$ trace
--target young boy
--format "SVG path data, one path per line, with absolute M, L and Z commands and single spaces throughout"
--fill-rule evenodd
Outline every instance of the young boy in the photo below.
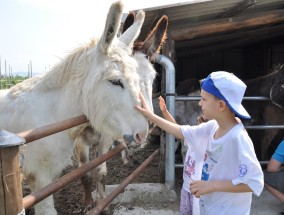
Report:
M 241 103 L 246 88 L 245 84 L 233 74 L 221 71 L 212 73 L 205 79 L 201 82 L 201 99 L 199 103 L 205 118 L 210 120 L 197 126 L 183 126 L 172 123 L 154 114 L 147 105 L 142 95 L 141 96 L 142 107 L 135 106 L 136 109 L 162 129 L 180 139 L 184 139 L 192 148 L 194 157 L 190 158 L 193 168 L 193 176 L 194 180 L 188 185 L 187 189 L 198 198 L 200 197 L 200 213 L 212 215 L 233 214 L 249 215 L 253 191 L 256 195 L 260 195 L 264 186 L 262 169 L 256 157 L 252 142 L 242 124 L 237 121 L 235 115 L 240 118 L 251 118 Z

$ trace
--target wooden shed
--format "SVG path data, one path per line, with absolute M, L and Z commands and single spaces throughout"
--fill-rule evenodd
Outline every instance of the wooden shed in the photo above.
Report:
M 168 38 L 166 43 L 162 49 L 162 54 L 168 57 L 174 62 L 176 75 L 175 80 L 176 86 L 180 82 L 189 79 L 202 79 L 212 72 L 217 71 L 227 71 L 233 73 L 243 80 L 251 79 L 268 74 L 273 71 L 273 67 L 280 64 L 284 64 L 284 0 L 192 0 L 192 1 L 152 8 L 148 8 L 144 9 L 146 16 L 140 36 L 141 41 L 145 39 L 154 20 L 164 15 L 168 15 Z M 259 158 L 266 158 L 267 152 L 271 154 L 283 138 L 283 129 L 277 130 L 256 130 L 250 129 L 249 132 L 256 146 L 256 152 Z M 157 65 L 157 71 L 162 74 L 157 76 L 156 92 L 160 92 L 165 93 L 165 78 L 161 72 L 162 68 Z M 254 124 L 258 126 L 265 124 L 260 116 L 253 116 Z M 269 131 L 277 133 L 276 138 L 272 135 L 265 134 Z M 278 124 L 283 125 L 279 117 L 278 123 L 273 123 L 272 125 Z M 187 84 L 182 87 L 188 88 Z M 264 139 L 269 136 L 270 139 Z
M 196 78 L 200 79 L 206 77 L 210 72 L 222 70 L 232 72 L 242 79 L 245 80 L 269 73 L 274 65 L 284 63 L 284 0 L 197 0 L 188 2 L 143 9 L 147 13 L 140 38 L 143 39 L 147 36 L 148 30 L 151 26 L 154 19 L 167 14 L 169 21 L 167 43 L 163 46 L 162 54 L 171 58 L 175 65 L 176 71 L 176 83 L 183 80 L 191 78 Z

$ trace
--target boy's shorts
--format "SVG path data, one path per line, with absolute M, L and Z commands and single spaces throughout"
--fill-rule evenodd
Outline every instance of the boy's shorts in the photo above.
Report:
M 262 171 L 264 172 L 264 182 L 269 185 L 273 187 L 279 191 L 283 193 L 284 193 L 284 169 L 283 167 L 280 171 L 276 172 L 267 172 L 266 170 Z
M 192 215 L 193 201 L 193 197 L 190 192 L 188 192 L 184 189 L 182 187 L 180 198 L 180 214 L 183 215 Z

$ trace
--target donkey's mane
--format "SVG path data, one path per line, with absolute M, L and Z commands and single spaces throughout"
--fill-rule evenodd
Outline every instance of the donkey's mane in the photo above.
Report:
M 88 44 L 84 46 L 79 47 L 75 49 L 64 59 L 61 62 L 54 66 L 52 70 L 47 73 L 46 74 L 44 78 L 44 83 L 41 88 L 42 89 L 48 89 L 60 87 L 62 86 L 69 81 L 72 77 L 74 75 L 78 78 L 82 77 L 89 65 L 88 56 L 88 51 L 93 48 L 97 46 L 97 40 L 90 40 L 92 41 Z
M 84 74 L 89 65 L 88 56 L 88 51 L 96 46 L 98 41 L 97 39 L 92 39 L 88 45 L 83 45 L 75 49 L 60 62 L 54 66 L 51 70 L 41 76 L 37 76 L 26 80 L 12 87 L 10 91 L 10 95 L 17 96 L 22 92 L 29 91 L 36 89 L 40 91 L 46 91 L 51 89 L 55 89 L 62 86 L 68 82 L 72 77 L 72 76 L 76 76 L 78 80 L 84 77 Z

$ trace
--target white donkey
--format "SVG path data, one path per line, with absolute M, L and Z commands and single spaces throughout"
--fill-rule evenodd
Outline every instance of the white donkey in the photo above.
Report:
M 149 73 L 150 69 L 145 69 L 148 65 L 148 61 L 145 57 L 151 58 L 154 54 L 159 52 L 166 38 L 166 34 L 168 22 L 168 18 L 164 15 L 156 24 L 144 41 L 135 41 L 133 49 L 134 49 L 133 56 L 137 60 L 139 65 L 137 72 L 141 79 L 139 84 L 143 95 L 149 100 L 149 104 L 152 104 L 152 87 L 155 76 L 155 72 Z M 94 145 L 98 156 L 110 149 L 108 147 L 110 143 L 106 144 L 107 140 L 96 131 L 88 124 L 83 124 L 85 125 L 78 126 L 71 130 L 71 136 L 75 139 L 76 147 L 76 153 L 79 165 L 80 166 L 86 163 L 89 159 L 89 147 Z M 101 164 L 95 172 L 95 177 L 97 192 L 96 201 L 98 201 L 105 197 L 105 179 L 107 172 L 106 163 Z M 92 189 L 92 175 L 90 172 L 81 179 L 84 190 L 84 205 L 88 208 L 92 203 L 92 197 L 91 193 Z M 134 150 L 138 148 L 137 144 L 129 138 L 126 141 L 128 144 L 128 149 L 124 150 L 122 157 L 124 164 L 128 161 L 126 157 L 126 153 L 132 154 Z M 131 30 L 131 26 L 135 25 L 134 19 L 135 15 L 130 12 L 124 24 L 122 37 L 124 37 L 127 33 L 126 29 Z M 116 141 L 126 142 L 123 140 L 116 140 Z M 139 19 L 139 13 L 137 19 Z
M 88 46 L 79 48 L 64 59 L 47 73 L 41 76 L 29 79 L 15 86 L 9 90 L 0 91 L 0 128 L 16 133 L 59 121 L 83 114 L 87 117 L 92 127 L 104 137 L 105 143 L 110 143 L 114 140 L 119 140 L 125 137 L 132 137 L 137 142 L 143 142 L 147 136 L 148 128 L 148 121 L 132 107 L 141 104 L 139 99 L 141 76 L 138 72 L 142 65 L 145 73 L 152 75 L 156 73 L 151 63 L 144 57 L 133 57 L 132 52 L 133 44 L 139 34 L 145 15 L 143 11 L 139 12 L 133 25 L 118 39 L 117 35 L 121 20 L 123 7 L 121 2 L 112 3 L 108 14 L 104 31 L 99 41 L 92 41 Z M 31 191 L 35 191 L 49 184 L 57 177 L 67 165 L 72 164 L 71 159 L 74 147 L 74 141 L 70 136 L 68 131 L 64 131 L 28 144 L 27 147 L 22 147 L 25 159 L 23 167 L 23 171 L 29 182 Z M 40 215 L 57 215 L 52 195 L 41 202 L 35 205 L 35 214 Z

